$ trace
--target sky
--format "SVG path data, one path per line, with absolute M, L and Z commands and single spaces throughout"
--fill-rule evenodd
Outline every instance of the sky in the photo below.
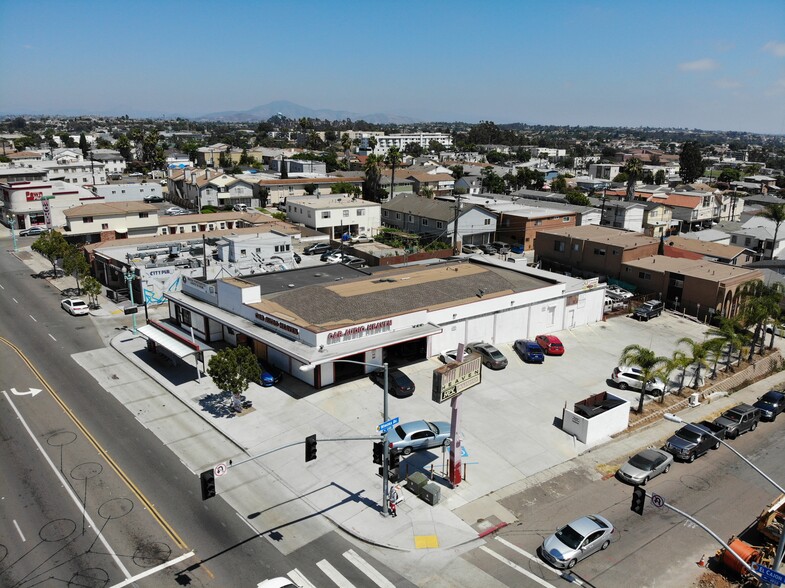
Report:
M 571 125 L 675 127 L 785 134 L 785 0 L 534 1 L 530 0 L 398 0 L 394 2 L 339 0 L 214 1 L 136 0 L 66 1 L 0 0 L 0 114 L 127 114 L 132 116 L 195 116 L 227 110 L 246 110 L 281 99 L 310 108 L 409 116 L 421 120 Z

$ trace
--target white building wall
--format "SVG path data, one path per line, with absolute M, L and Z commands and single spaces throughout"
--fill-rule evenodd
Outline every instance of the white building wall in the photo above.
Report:
M 163 197 L 162 187 L 155 183 L 147 182 L 145 183 L 111 184 L 101 185 L 97 185 L 93 187 L 94 193 L 105 199 L 104 202 L 135 201 L 141 201 L 146 197 Z

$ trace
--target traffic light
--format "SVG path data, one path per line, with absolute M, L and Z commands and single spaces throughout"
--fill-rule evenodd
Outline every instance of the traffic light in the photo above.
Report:
M 315 434 L 308 436 L 305 440 L 305 461 L 308 462 L 317 459 L 317 439 Z
M 375 464 L 382 465 L 383 461 L 383 442 L 374 442 L 373 447 L 373 463 Z
M 201 488 L 202 496 L 202 500 L 206 500 L 215 496 L 216 496 L 215 476 L 214 471 L 212 469 L 204 471 L 200 475 Z
M 389 469 L 392 469 L 398 467 L 400 460 L 400 453 L 394 451 L 389 453 Z
M 639 486 L 635 486 L 632 499 L 631 508 L 632 511 L 640 515 L 643 515 L 644 506 L 646 498 L 646 490 Z

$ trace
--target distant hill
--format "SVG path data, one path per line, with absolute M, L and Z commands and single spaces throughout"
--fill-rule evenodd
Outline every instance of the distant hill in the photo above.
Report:
M 345 111 L 339 111 L 327 109 L 312 109 L 287 101 L 276 101 L 244 111 L 227 111 L 211 113 L 196 117 L 193 120 L 207 121 L 243 122 L 248 121 L 264 121 L 277 114 L 281 114 L 291 119 L 297 119 L 305 117 L 327 120 L 341 120 L 350 119 L 354 121 L 363 120 L 370 123 L 381 124 L 411 124 L 421 121 L 408 117 L 383 113 L 361 114 Z

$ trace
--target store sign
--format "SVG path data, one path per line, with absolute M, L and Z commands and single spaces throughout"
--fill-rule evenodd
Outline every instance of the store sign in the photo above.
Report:
M 256 312 L 255 314 L 255 318 L 266 326 L 271 328 L 289 333 L 295 336 L 299 337 L 299 329 L 287 323 L 285 323 L 271 316 Z
M 390 319 L 367 324 L 327 333 L 327 344 L 337 343 L 351 340 L 368 335 L 374 335 L 389 331 L 392 325 L 392 320 Z
M 39 192 L 27 191 L 25 192 L 26 200 L 29 201 L 38 201 L 42 199 L 44 196 L 44 192 Z
M 49 199 L 44 199 L 42 202 L 42 207 L 44 215 L 45 223 L 46 227 L 50 230 L 53 228 L 51 210 Z
M 433 373 L 432 401 L 441 403 L 458 395 L 481 382 L 482 357 L 474 352 L 461 362 L 455 362 L 435 369 Z

